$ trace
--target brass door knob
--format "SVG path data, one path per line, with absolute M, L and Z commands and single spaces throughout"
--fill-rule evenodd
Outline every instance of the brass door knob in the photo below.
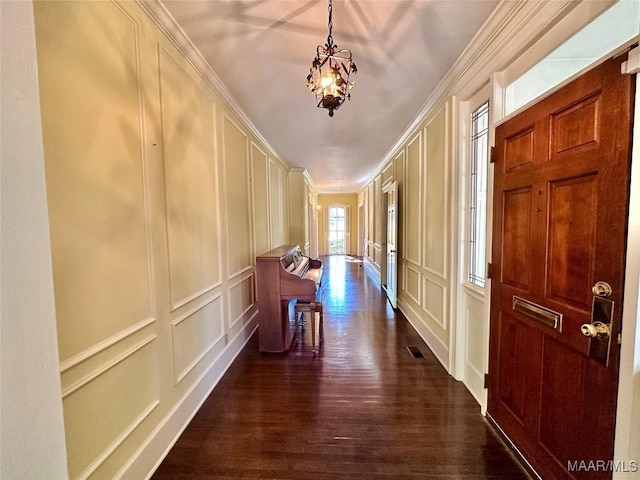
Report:
M 582 334 L 588 337 L 595 338 L 599 337 L 601 338 L 610 336 L 610 325 L 597 321 L 591 324 L 582 324 L 581 329 Z

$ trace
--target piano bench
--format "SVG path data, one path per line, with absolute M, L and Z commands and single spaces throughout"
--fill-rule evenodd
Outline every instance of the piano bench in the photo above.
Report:
M 321 302 L 301 302 L 297 301 L 295 307 L 295 314 L 297 319 L 298 313 L 309 313 L 311 318 L 312 340 L 312 349 L 314 358 L 317 354 L 315 335 L 316 330 L 315 315 L 317 312 L 319 315 L 319 326 L 322 326 L 323 318 L 323 307 Z M 318 343 L 320 343 L 320 339 L 318 339 Z

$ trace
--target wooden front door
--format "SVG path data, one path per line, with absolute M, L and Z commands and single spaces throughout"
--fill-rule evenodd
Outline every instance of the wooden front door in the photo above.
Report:
M 619 357 L 618 336 L 621 318 L 629 191 L 631 132 L 634 81 L 632 76 L 620 74 L 621 57 L 603 64 L 496 128 L 490 351 L 488 413 L 543 478 L 611 478 L 613 445 Z M 591 324 L 594 295 L 591 287 L 599 281 L 608 282 L 613 292 L 604 301 L 613 307 L 608 365 L 589 358 L 590 339 L 581 333 L 582 324 Z

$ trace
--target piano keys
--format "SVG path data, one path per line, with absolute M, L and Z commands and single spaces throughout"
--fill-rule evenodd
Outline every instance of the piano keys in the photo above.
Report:
M 256 257 L 257 271 L 257 291 L 259 334 L 259 347 L 261 352 L 283 352 L 289 350 L 295 334 L 295 329 L 291 328 L 290 322 L 293 316 L 293 309 L 296 301 L 308 302 L 321 301 L 322 262 L 302 254 L 299 245 L 283 245 Z

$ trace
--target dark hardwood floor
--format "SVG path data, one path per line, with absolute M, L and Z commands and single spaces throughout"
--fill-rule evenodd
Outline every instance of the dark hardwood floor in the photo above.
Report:
M 308 324 L 287 356 L 259 354 L 256 333 L 201 408 L 155 473 L 153 479 L 204 479 L 243 478 L 266 479 L 454 479 L 529 479 L 481 415 L 479 406 L 463 385 L 448 375 L 404 317 L 391 309 L 380 289 L 366 273 L 361 264 L 348 257 L 325 257 L 325 283 L 323 341 L 318 357 L 313 357 Z M 416 346 L 425 358 L 413 358 L 407 346 Z

